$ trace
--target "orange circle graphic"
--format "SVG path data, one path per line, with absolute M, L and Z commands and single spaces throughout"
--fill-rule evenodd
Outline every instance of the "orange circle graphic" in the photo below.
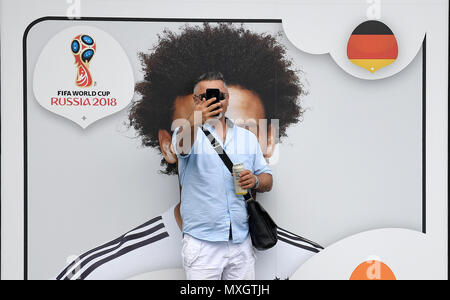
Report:
M 349 280 L 397 280 L 394 274 L 392 271 L 387 265 L 380 261 L 374 260 L 370 260 L 372 261 L 367 261 L 360 264 L 353 272 Z

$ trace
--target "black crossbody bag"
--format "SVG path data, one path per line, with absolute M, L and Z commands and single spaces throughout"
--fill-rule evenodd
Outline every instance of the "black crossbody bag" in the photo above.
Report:
M 266 250 L 271 248 L 277 244 L 277 229 L 278 227 L 270 216 L 260 203 L 253 199 L 249 190 L 244 196 L 244 198 L 247 204 L 248 218 L 249 230 L 253 246 L 259 250 Z M 211 143 L 212 146 L 232 175 L 233 171 L 233 163 L 228 156 L 220 144 L 208 130 L 203 129 L 203 131 Z

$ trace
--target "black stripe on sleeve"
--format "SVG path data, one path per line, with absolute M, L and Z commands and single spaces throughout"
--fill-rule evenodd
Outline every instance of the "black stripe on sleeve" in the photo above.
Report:
M 81 261 L 82 259 L 95 252 L 100 250 L 111 246 L 118 243 L 127 235 L 131 233 L 136 230 L 138 230 L 154 223 L 160 220 L 162 220 L 162 216 L 158 216 L 137 227 L 114 240 L 95 248 L 85 253 L 80 256 L 66 267 L 57 277 L 56 280 L 61 280 L 68 270 L 77 263 Z
M 320 245 L 314 242 L 302 237 L 288 231 L 284 229 L 280 228 L 277 228 L 282 230 L 283 231 L 278 230 L 277 232 L 278 234 L 291 239 L 294 240 L 303 242 L 309 244 L 314 247 L 322 250 L 325 248 Z
M 160 234 L 151 238 L 127 247 L 121 250 L 115 254 L 105 258 L 101 260 L 89 267 L 86 271 L 82 273 L 79 279 L 79 280 L 83 280 L 97 268 L 106 263 L 110 261 L 126 254 L 132 251 L 145 246 L 151 244 L 160 240 L 168 237 L 170 235 L 166 232 L 164 232 Z
M 280 236 L 278 236 L 278 240 L 292 245 L 296 247 L 301 248 L 305 250 L 317 253 L 321 252 L 318 249 L 295 243 L 296 242 L 291 241 Z
M 97 253 L 89 257 L 80 263 L 75 269 L 68 273 L 64 279 L 65 280 L 69 279 L 69 280 L 80 270 L 90 262 L 96 258 L 100 257 L 116 250 L 120 248 L 124 244 L 129 241 L 145 237 L 146 236 L 153 233 L 162 228 L 164 228 L 164 225 L 165 224 L 161 223 L 156 226 L 151 228 L 150 229 L 139 233 L 126 236 L 121 239 L 118 245 L 114 247 Z

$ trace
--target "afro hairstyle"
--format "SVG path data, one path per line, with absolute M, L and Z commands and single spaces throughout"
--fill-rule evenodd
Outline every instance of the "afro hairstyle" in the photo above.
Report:
M 158 37 L 158 43 L 147 53 L 139 53 L 144 75 L 144 79 L 136 84 L 136 92 L 142 97 L 132 103 L 129 113 L 129 123 L 136 131 L 144 146 L 156 148 L 161 152 L 158 137 L 158 130 L 164 129 L 170 132 L 171 128 L 175 99 L 180 96 L 192 94 L 195 83 L 199 76 L 205 73 L 213 71 L 222 73 L 228 86 L 238 86 L 255 92 L 263 103 L 268 120 L 279 119 L 279 136 L 284 138 L 288 126 L 299 122 L 303 113 L 300 100 L 303 90 L 296 72 L 291 69 L 292 62 L 286 56 L 286 51 L 284 46 L 278 42 L 275 36 L 264 33 L 256 33 L 244 28 L 243 24 L 236 26 L 231 23 L 218 23 L 216 27 L 207 23 L 202 26 L 184 25 L 179 34 L 166 29 Z M 168 164 L 163 157 L 160 164 L 166 169 L 160 173 L 170 175 L 178 174 L 176 164 Z

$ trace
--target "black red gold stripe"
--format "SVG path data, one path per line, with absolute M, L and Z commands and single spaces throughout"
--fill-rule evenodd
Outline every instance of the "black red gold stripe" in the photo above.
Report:
M 373 73 L 377 70 L 386 66 L 394 62 L 398 56 L 398 47 L 396 39 L 390 28 L 380 21 L 371 20 L 361 24 L 353 31 L 348 43 L 347 50 L 347 56 L 351 62 L 368 70 Z

